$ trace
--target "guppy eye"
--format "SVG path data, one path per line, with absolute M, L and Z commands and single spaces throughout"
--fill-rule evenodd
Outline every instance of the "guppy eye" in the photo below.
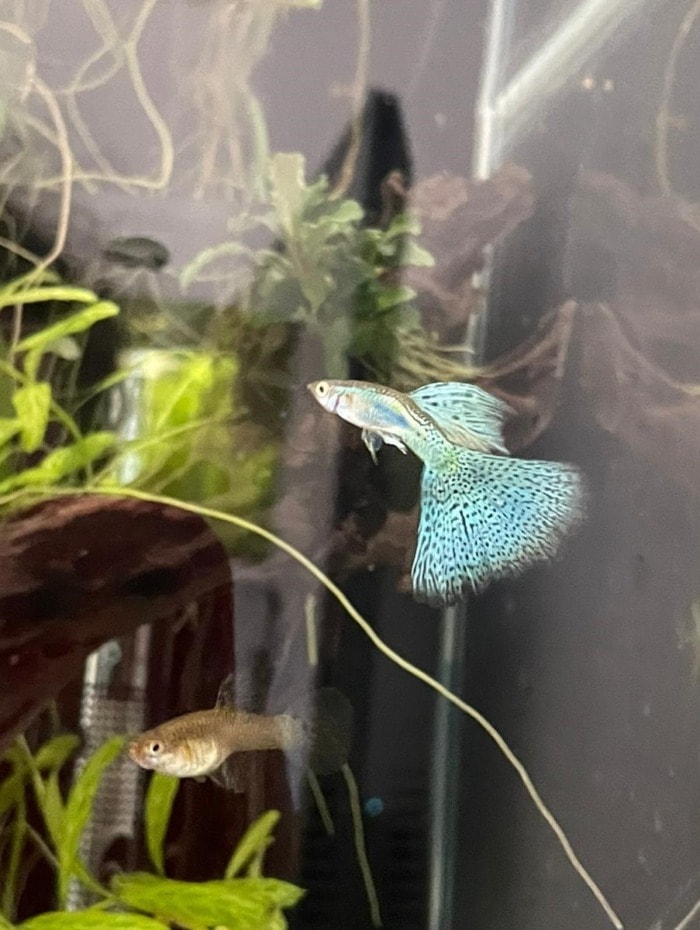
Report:
M 328 391 L 328 386 L 326 382 L 322 381 L 317 384 L 316 388 L 316 392 L 320 398 L 326 395 Z
M 151 744 L 150 748 L 150 752 L 154 754 L 156 754 L 160 752 L 161 747 L 160 743 L 156 742 L 155 742 Z

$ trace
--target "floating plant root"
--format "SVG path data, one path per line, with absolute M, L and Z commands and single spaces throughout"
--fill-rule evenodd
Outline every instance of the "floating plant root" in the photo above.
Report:
M 310 768 L 307 772 L 307 777 L 312 795 L 325 830 L 328 836 L 335 836 L 335 829 L 329 809 L 317 778 L 313 771 Z
M 349 764 L 345 762 L 341 770 L 347 786 L 353 823 L 353 831 L 357 858 L 362 875 L 369 904 L 372 923 L 373 927 L 378 928 L 382 927 L 382 923 L 377 894 L 367 856 L 359 794 L 357 784 Z

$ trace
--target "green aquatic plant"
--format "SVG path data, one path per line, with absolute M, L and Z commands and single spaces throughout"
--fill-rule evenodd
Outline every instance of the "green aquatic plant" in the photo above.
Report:
M 0 331 L 13 333 L 8 343 L 0 337 L 0 495 L 35 486 L 78 487 L 85 482 L 121 484 L 237 511 L 248 516 L 258 515 L 270 502 L 280 440 L 248 424 L 245 405 L 235 391 L 237 360 L 218 352 L 144 349 L 131 353 L 119 370 L 82 392 L 75 387 L 87 335 L 96 323 L 118 315 L 121 308 L 85 288 L 66 284 L 51 270 L 19 275 L 0 287 L 0 324 L 3 313 L 14 318 Z M 137 434 L 133 437 L 126 435 L 120 420 L 112 430 L 80 426 L 80 412 L 87 401 L 118 389 Z M 40 326 L 28 319 L 28 307 L 51 308 L 49 319 Z M 231 550 L 241 546 L 241 534 L 232 529 L 223 541 Z M 246 555 L 257 555 L 262 547 L 246 545 Z M 63 379 L 57 378 L 56 363 L 63 365 Z
M 64 798 L 61 788 L 61 774 L 79 746 L 79 739 L 71 734 L 54 736 L 32 753 L 22 736 L 0 758 L 8 773 L 0 783 L 0 815 L 3 825 L 0 835 L 0 926 L 12 927 L 25 875 L 23 871 L 28 844 L 34 846 L 55 872 L 57 905 L 64 908 L 70 881 L 77 880 L 92 891 L 98 903 L 81 911 L 56 910 L 32 917 L 16 926 L 30 930 L 53 930 L 108 927 L 135 930 L 170 927 L 171 923 L 193 930 L 217 926 L 237 930 L 282 930 L 286 925 L 282 910 L 295 905 L 304 892 L 290 883 L 262 876 L 263 859 L 280 814 L 270 810 L 249 827 L 234 851 L 222 879 L 205 882 L 176 881 L 165 877 L 163 845 L 178 781 L 164 776 L 153 776 L 145 804 L 145 842 L 158 873 L 123 873 L 114 877 L 109 888 L 104 887 L 80 859 L 80 839 L 92 813 L 99 786 L 107 768 L 123 750 L 125 737 L 116 736 L 106 742 L 90 757 Z M 30 802 L 36 806 L 41 823 L 39 828 L 29 821 Z
M 247 407 L 238 386 L 239 361 L 236 356 L 214 351 L 174 349 L 141 349 L 128 352 L 123 359 L 126 376 L 120 395 L 123 411 L 116 426 L 122 434 L 113 455 L 96 477 L 98 483 L 120 483 L 258 518 L 273 501 L 274 482 L 281 440 L 269 430 L 251 423 Z M 231 528 L 221 539 L 228 550 L 251 557 L 261 554 L 265 547 Z M 124 435 L 125 427 L 135 436 L 131 439 Z
M 109 431 L 82 432 L 71 410 L 57 399 L 50 379 L 56 358 L 74 364 L 81 356 L 84 335 L 98 322 L 116 315 L 119 309 L 113 302 L 100 299 L 90 290 L 65 284 L 54 272 L 45 270 L 17 276 L 0 287 L 0 313 L 14 314 L 9 342 L 0 339 L 0 494 L 33 485 L 69 485 L 92 473 L 93 466 L 115 447 L 115 436 Z M 26 307 L 38 304 L 69 310 L 25 336 L 21 336 L 22 320 Z
M 412 303 L 415 292 L 400 282 L 400 271 L 407 266 L 432 266 L 434 258 L 415 241 L 420 228 L 416 219 L 407 213 L 398 214 L 386 229 L 366 226 L 364 209 L 353 199 L 333 196 L 325 176 L 310 184 L 306 182 L 304 157 L 298 153 L 278 153 L 270 159 L 268 203 L 273 208 L 236 225 L 236 238 L 200 253 L 180 274 L 183 287 L 225 265 L 233 283 L 239 285 L 246 275 L 251 281 L 237 296 L 236 313 L 242 313 L 252 326 L 264 327 L 278 323 L 300 325 L 318 337 L 323 346 L 325 371 L 328 376 L 341 376 L 346 370 L 348 356 L 361 360 L 373 373 L 389 373 L 403 330 L 419 328 L 418 312 Z M 246 244 L 243 234 L 258 225 L 273 231 L 277 243 L 272 247 L 254 248 Z

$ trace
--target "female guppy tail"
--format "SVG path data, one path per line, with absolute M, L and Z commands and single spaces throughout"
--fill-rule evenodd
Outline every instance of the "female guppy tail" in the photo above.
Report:
M 466 585 L 479 592 L 493 579 L 520 573 L 534 563 L 553 557 L 566 536 L 584 516 L 585 491 L 581 475 L 573 466 L 553 462 L 512 459 L 456 448 L 448 468 L 436 468 L 426 463 L 422 476 L 420 517 L 416 552 L 411 572 L 414 594 L 432 603 L 451 604 L 461 597 Z

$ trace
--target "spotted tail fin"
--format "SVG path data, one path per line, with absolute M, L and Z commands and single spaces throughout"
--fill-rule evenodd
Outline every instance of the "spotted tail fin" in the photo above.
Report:
M 580 472 L 571 465 L 544 461 L 511 459 L 461 449 L 456 450 L 448 468 L 436 469 L 426 465 L 423 472 L 421 490 L 421 508 L 416 552 L 412 568 L 412 581 L 416 597 L 439 604 L 452 603 L 461 597 L 465 588 L 481 591 L 492 579 L 518 574 L 534 563 L 552 558 L 569 532 L 583 518 L 585 493 Z

